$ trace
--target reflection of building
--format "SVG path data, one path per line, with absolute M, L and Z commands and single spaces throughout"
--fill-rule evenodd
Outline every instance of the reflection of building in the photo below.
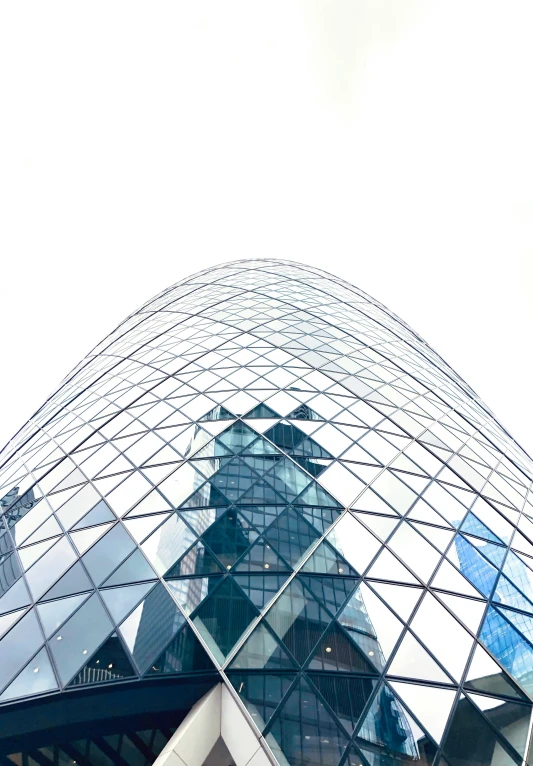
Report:
M 46 766 L 69 763 L 144 766 L 155 761 L 173 732 L 193 731 L 199 748 L 217 721 L 230 720 L 233 730 L 231 757 L 237 766 L 266 766 L 261 751 L 268 746 L 281 766 L 433 766 L 436 756 L 453 766 L 522 762 L 533 689 L 533 594 L 527 555 L 522 561 L 501 543 L 490 497 L 521 497 L 507 518 L 528 505 L 533 465 L 468 387 L 419 336 L 377 302 L 340 280 L 306 266 L 266 260 L 235 263 L 209 270 L 168 289 L 122 323 L 73 372 L 0 457 L 0 762 Z M 470 665 L 475 636 L 466 626 L 465 582 L 450 566 L 439 566 L 447 525 L 478 475 L 487 476 L 492 489 L 460 529 L 448 557 L 477 590 L 481 624 L 478 647 L 493 665 L 473 678 Z M 446 618 L 455 623 L 454 658 L 437 633 Z M 421 578 L 430 568 L 441 575 L 435 600 Z M 231 714 L 214 713 L 203 696 L 209 693 Z M 178 763 L 188 763 L 178 738 L 159 763 L 174 749 Z M 441 615 L 442 623 L 429 626 L 423 614 Z M 254 751 L 239 755 L 239 744 L 252 742 Z

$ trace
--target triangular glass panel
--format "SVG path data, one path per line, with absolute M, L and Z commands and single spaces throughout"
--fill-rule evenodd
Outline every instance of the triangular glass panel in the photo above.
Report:
M 25 571 L 29 569 L 34 562 L 36 561 L 58 541 L 55 537 L 35 544 L 28 547 L 19 549 L 18 552 L 22 565 Z
M 448 522 L 441 516 L 422 499 L 419 499 L 410 510 L 408 516 L 409 520 L 419 521 L 443 527 L 449 527 Z
M 331 616 L 319 602 L 295 579 L 288 586 L 266 614 L 266 620 L 299 663 L 305 662 L 314 647 L 332 620 Z
M 235 574 L 234 580 L 250 599 L 257 609 L 262 610 L 274 597 L 281 589 L 287 580 L 288 574 Z
M 100 590 L 100 593 L 113 619 L 117 624 L 122 621 L 127 614 L 143 599 L 154 585 L 153 581 L 129 586 L 124 586 L 116 588 Z
M 137 518 L 130 519 L 126 519 L 122 522 L 137 543 L 143 542 L 148 535 L 160 524 L 167 519 L 169 514 L 162 513 L 149 516 L 141 516 Z
M 125 515 L 125 518 L 129 518 L 159 513 L 172 510 L 171 506 L 169 504 L 157 490 L 153 490 L 137 505 Z
M 452 684 L 452 681 L 436 662 L 422 646 L 418 640 L 408 631 L 404 636 L 396 651 L 391 664 L 388 669 L 387 674 L 389 675 L 421 680 L 429 682 L 445 683 Z
M 258 504 L 262 505 L 266 504 L 279 505 L 279 504 L 286 505 L 286 499 L 274 490 L 271 486 L 261 479 L 254 484 L 252 486 L 246 493 L 239 498 L 239 505 Z
M 304 433 L 294 426 L 287 423 L 280 422 L 274 426 L 265 433 L 265 437 L 275 444 L 279 449 L 288 454 L 300 444 L 306 437 Z
M 367 577 L 376 579 L 389 580 L 411 584 L 419 585 L 419 582 L 407 569 L 389 550 L 384 548 L 379 555 L 377 559 L 368 572 Z
M 257 534 L 245 517 L 241 516 L 235 509 L 230 509 L 213 523 L 204 534 L 202 539 L 214 553 L 225 568 L 231 568 L 237 559 L 245 553 L 256 538 Z
M 390 682 L 390 685 L 432 737 L 439 745 L 456 695 L 456 690 L 397 682 Z
M 252 419 L 253 418 L 279 418 L 280 416 L 273 410 L 265 404 L 260 404 L 255 407 L 243 417 Z
M 348 737 L 326 709 L 318 695 L 302 677 L 281 708 L 277 710 L 272 719 L 270 729 L 265 739 L 280 764 L 290 763 L 300 766 L 308 765 L 335 766 L 339 763 L 348 743 Z
M 214 669 L 212 661 L 189 625 L 185 625 L 182 629 L 172 640 L 168 647 L 153 663 L 147 672 L 146 676 L 186 673 L 210 670 Z
M 63 533 L 63 529 L 59 525 L 53 513 L 33 534 L 24 541 L 26 545 L 29 545 Z
M 108 587 L 156 579 L 155 573 L 140 550 L 136 550 L 132 555 L 127 558 L 103 584 L 103 587 Z
M 221 577 L 187 577 L 177 580 L 171 580 L 167 581 L 168 588 L 175 600 L 187 615 L 191 614 L 200 604 L 214 589 Z
M 342 507 L 338 502 L 315 482 L 313 482 L 294 500 L 294 504 L 299 505 L 322 506 L 341 509 Z
M 70 682 L 67 688 L 117 681 L 135 676 L 134 671 L 118 636 L 114 632 L 93 655 L 74 678 Z
M 498 611 L 533 645 L 533 616 L 522 614 L 512 609 L 508 609 L 503 607 L 498 607 Z
M 481 596 L 480 592 L 475 589 L 466 578 L 451 565 L 447 560 L 443 560 L 440 565 L 431 583 L 431 587 L 477 598 Z
M 338 517 L 341 512 L 341 509 L 299 506 L 298 510 L 317 530 L 320 535 L 324 534 Z
M 259 437 L 253 442 L 246 446 L 242 451 L 242 456 L 248 455 L 261 456 L 268 456 L 266 457 L 274 456 L 278 458 L 282 458 L 282 454 L 278 449 L 263 438 Z M 265 460 L 265 465 L 271 465 L 272 463 Z M 249 464 L 253 464 L 253 460 L 248 460 Z M 266 468 L 262 469 L 266 471 Z
M 79 554 L 81 555 L 87 551 L 108 529 L 110 527 L 110 523 L 108 523 L 70 533 L 70 536 Z
M 308 678 L 318 689 L 349 734 L 352 734 L 361 715 L 376 686 L 377 681 L 372 678 L 356 678 L 340 677 L 333 674 L 322 675 L 309 673 Z
M 285 695 L 296 676 L 286 673 L 282 674 L 278 673 L 233 673 L 228 673 L 229 679 L 259 730 L 263 731 L 281 700 Z
M 88 597 L 90 593 L 83 593 L 85 594 L 72 596 L 65 598 L 38 604 L 37 609 L 46 637 L 49 638 L 70 616 Z
M 362 583 L 349 600 L 339 615 L 337 619 L 347 630 L 352 639 L 378 670 L 382 671 L 388 658 L 392 652 L 403 628 L 401 623 L 390 610 L 370 589 L 366 584 Z
M 13 584 L 0 598 L 0 614 L 6 613 L 25 606 L 31 603 L 31 599 L 27 588 L 24 579 L 21 578 Z
M 502 575 L 500 575 L 497 586 L 493 595 L 493 601 L 499 603 L 513 607 L 529 613 L 533 613 L 533 604 L 530 598 L 526 598 L 521 591 L 514 586 L 509 579 Z M 515 580 L 521 585 L 524 590 L 531 590 L 527 578 L 522 578 Z
M 320 537 L 317 532 L 294 508 L 290 508 L 280 515 L 265 533 L 265 537 L 292 567 L 296 565 L 309 549 Z
M 232 452 L 237 454 L 244 450 L 257 437 L 256 433 L 241 421 L 237 421 L 217 437 L 217 441 L 221 443 Z
M 486 602 L 469 599 L 454 595 L 439 592 L 438 596 L 465 625 L 476 635 L 486 607 Z
M 231 578 L 224 578 L 221 584 L 202 603 L 193 616 L 193 622 L 213 653 L 218 659 L 223 658 L 227 655 L 258 613 L 250 601 L 238 587 Z
M 357 673 L 376 675 L 376 670 L 359 648 L 349 639 L 347 635 L 337 623 L 333 621 L 314 651 L 308 666 L 309 670 L 332 672 Z
M 318 574 L 342 575 L 356 578 L 358 574 L 342 556 L 325 540 L 323 540 L 302 567 L 302 572 L 310 572 Z
M 214 485 L 207 481 L 199 490 L 189 497 L 190 498 L 179 507 L 185 509 L 192 508 L 201 508 L 213 506 L 228 506 L 230 502 Z
M 527 701 L 527 697 L 523 694 L 510 678 L 483 648 L 478 644 L 476 647 L 464 685 L 465 688 L 474 691 L 486 692 L 490 694 L 502 695 L 525 701 Z
M 351 577 L 330 577 L 306 575 L 300 573 L 298 579 L 304 586 L 310 590 L 320 603 L 324 604 L 334 616 L 350 595 L 352 593 L 359 581 Z
M 72 566 L 40 600 L 42 601 L 47 600 L 56 599 L 94 589 L 93 584 L 89 579 L 83 566 L 79 560 Z
M 67 684 L 77 674 L 87 661 L 102 644 L 112 632 L 113 626 L 102 603 L 97 594 L 93 593 L 56 632 L 49 640 L 49 644 L 55 663 L 56 668 L 63 684 Z
M 280 557 L 275 551 L 273 547 L 264 538 L 259 538 L 244 556 L 240 559 L 235 567 L 235 572 L 257 572 L 267 570 L 274 572 L 291 572 L 290 568 Z
M 218 405 L 212 409 L 200 418 L 199 419 L 200 422 L 205 421 L 228 420 L 233 420 L 234 417 L 227 409 L 220 405 Z
M 461 527 L 461 531 L 467 533 L 477 536 L 496 543 L 501 543 L 502 541 L 492 532 L 470 511 L 465 518 Z
M 264 479 L 269 485 L 273 487 L 278 494 L 283 497 L 286 503 L 292 502 L 309 484 L 312 481 L 310 477 L 297 467 L 295 463 L 288 458 L 284 458 L 275 462 L 274 467 L 270 472 L 264 475 Z
M 469 693 L 467 696 L 484 715 L 503 738 L 520 756 L 524 757 L 528 736 L 532 709 L 530 704 L 526 705 L 512 701 L 479 694 Z
M 46 648 L 43 647 L 33 659 L 26 666 L 4 691 L 0 697 L 0 702 L 4 702 L 21 697 L 26 697 L 35 694 L 40 694 L 58 689 L 58 684 L 47 653 Z
M 240 501 L 238 508 L 240 513 L 259 531 L 262 532 L 273 523 L 276 519 L 287 507 L 286 505 L 265 505 L 243 506 Z
M 230 457 L 234 454 L 217 439 L 214 439 L 195 454 L 195 459 L 208 459 L 223 458 L 228 456 Z
M 414 521 L 413 526 L 419 532 L 442 553 L 444 553 L 452 539 L 454 531 L 415 522 Z
M 185 622 L 185 618 L 163 584 L 159 583 L 150 592 L 137 608 L 132 612 L 120 626 L 120 631 L 141 673 L 144 674 Z M 152 630 L 155 623 L 158 627 L 157 634 Z
M 5 614 L 0 617 L 0 638 L 7 632 L 22 615 L 26 611 L 23 607 L 22 609 Z
M 512 677 L 531 695 L 533 691 L 533 681 L 531 670 L 533 663 L 533 650 L 529 642 L 495 609 L 489 606 L 488 610 L 479 635 L 481 641 L 491 652 Z
M 296 664 L 265 624 L 261 622 L 254 629 L 228 667 L 231 669 L 256 670 L 262 669 L 267 670 L 292 670 L 296 668 Z
M 174 578 L 178 578 L 189 575 L 197 575 L 216 574 L 221 573 L 224 569 L 217 559 L 201 541 L 195 544 L 166 572 L 164 576 L 166 580 L 170 580 Z
M 288 415 L 286 416 L 288 420 L 294 419 L 295 420 L 325 420 L 321 417 L 313 410 L 307 405 L 301 404 Z
M 355 513 L 354 515 L 362 521 L 365 525 L 369 527 L 372 532 L 377 535 L 378 538 L 384 542 L 390 535 L 396 527 L 400 519 L 389 516 L 379 516 L 374 514 L 364 513 Z
M 372 589 L 376 591 L 382 598 L 396 613 L 403 620 L 407 622 L 411 616 L 414 609 L 421 597 L 423 590 L 419 588 L 376 582 L 371 582 Z
M 477 764 L 496 763 L 500 766 L 517 766 L 522 762 L 518 755 L 511 756 L 502 745 L 497 735 L 471 701 L 464 696 L 461 696 L 451 721 L 443 746 L 443 752 L 453 766 L 477 766 Z
M 83 517 L 71 530 L 76 530 L 110 521 L 115 521 L 116 517 L 109 508 L 105 501 L 101 500 L 98 504 Z
M 373 702 L 363 720 L 357 733 L 356 742 L 361 746 L 368 742 L 380 749 L 384 756 L 406 756 L 416 762 L 419 755 L 416 736 L 418 732 L 414 731 L 410 717 L 401 702 L 391 689 L 386 684 L 382 684 L 379 688 Z

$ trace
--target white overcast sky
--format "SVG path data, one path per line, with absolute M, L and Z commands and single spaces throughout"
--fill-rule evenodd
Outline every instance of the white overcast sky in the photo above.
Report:
M 131 311 L 160 290 L 199 269 L 236 258 L 280 257 L 321 266 L 363 288 L 407 321 L 468 381 L 526 450 L 533 454 L 532 362 L 533 296 L 533 5 L 530 0 L 228 0 L 222 1 L 6 0 L 0 4 L 0 305 L 1 309 L 0 444 L 8 440 L 83 355 Z

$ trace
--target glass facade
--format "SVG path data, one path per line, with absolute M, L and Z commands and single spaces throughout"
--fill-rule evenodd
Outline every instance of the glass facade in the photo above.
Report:
M 410 327 L 360 290 L 320 270 L 284 261 L 250 259 L 209 269 L 174 285 L 133 313 L 79 364 L 0 454 L 0 764 L 117 764 L 139 766 L 153 762 L 191 706 L 217 682 L 226 684 L 279 766 L 506 766 L 528 764 L 533 673 L 533 463 L 465 382 Z

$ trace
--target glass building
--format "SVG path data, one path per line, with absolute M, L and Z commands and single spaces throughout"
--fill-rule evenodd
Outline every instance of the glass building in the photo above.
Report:
M 208 269 L 164 291 L 126 319 L 75 368 L 0 454 L 0 766 L 113 766 L 269 766 L 519 766 L 533 763 L 529 751 L 533 670 L 533 463 L 466 383 L 410 327 L 360 290 L 320 270 L 284 261 L 250 259 Z

